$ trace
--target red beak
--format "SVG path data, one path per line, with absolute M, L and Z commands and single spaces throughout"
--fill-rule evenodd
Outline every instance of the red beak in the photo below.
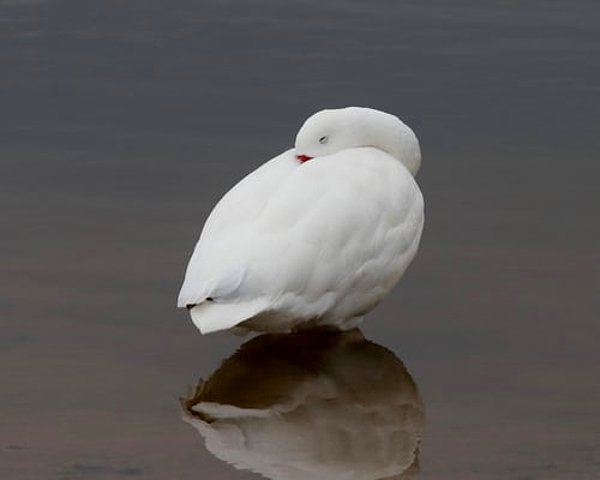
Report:
M 312 159 L 314 157 L 312 157 L 305 155 L 296 155 L 296 157 L 299 161 L 303 163 Z

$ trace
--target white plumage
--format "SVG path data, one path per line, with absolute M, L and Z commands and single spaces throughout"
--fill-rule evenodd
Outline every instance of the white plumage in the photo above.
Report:
M 420 151 L 417 139 L 412 130 L 393 115 L 367 108 L 350 107 L 341 109 L 320 111 L 306 120 L 296 137 L 295 147 L 270 160 L 235 185 L 218 203 L 207 220 L 189 263 L 179 296 L 178 307 L 189 307 L 194 324 L 204 333 L 238 327 L 254 330 L 283 332 L 306 327 L 329 326 L 341 329 L 354 328 L 362 319 L 363 315 L 376 306 L 398 281 L 416 253 L 423 225 L 423 197 L 413 177 L 420 165 Z

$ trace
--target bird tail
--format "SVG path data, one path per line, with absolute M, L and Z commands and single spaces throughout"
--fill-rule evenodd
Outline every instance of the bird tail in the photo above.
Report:
M 193 322 L 202 334 L 229 329 L 263 312 L 268 309 L 269 303 L 266 299 L 258 299 L 250 301 L 237 303 L 220 303 L 213 301 L 205 301 L 192 307 L 190 313 Z

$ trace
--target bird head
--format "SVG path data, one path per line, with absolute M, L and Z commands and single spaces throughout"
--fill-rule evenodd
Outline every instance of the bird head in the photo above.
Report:
M 308 118 L 304 123 L 297 134 L 295 143 L 296 157 L 302 162 L 316 158 L 333 154 L 350 148 L 365 147 L 372 147 L 377 148 L 398 159 L 415 176 L 421 163 L 421 154 L 418 139 L 410 128 L 395 116 L 378 110 L 361 107 L 345 107 L 347 108 L 321 110 Z

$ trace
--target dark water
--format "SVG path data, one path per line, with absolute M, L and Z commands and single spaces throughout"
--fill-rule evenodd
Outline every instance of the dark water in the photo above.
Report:
M 364 323 L 364 361 L 320 344 L 319 358 L 289 360 L 297 369 L 258 371 L 242 362 L 237 374 L 248 398 L 220 392 L 235 405 L 265 410 L 293 398 L 307 386 L 335 398 L 326 415 L 364 440 L 380 424 L 342 413 L 359 402 L 381 414 L 398 394 L 424 402 L 425 424 L 390 419 L 390 428 L 413 432 L 388 445 L 404 446 L 405 474 L 390 478 L 568 480 L 600 478 L 600 195 L 597 187 L 600 176 L 600 8 L 595 1 L 392 2 L 90 1 L 0 0 L 0 385 L 0 479 L 241 479 L 259 476 L 238 471 L 211 455 L 179 405 L 179 397 L 209 375 L 246 340 L 221 334 L 201 337 L 174 303 L 187 258 L 204 219 L 219 196 L 248 171 L 290 145 L 305 116 L 325 106 L 364 105 L 391 111 L 413 126 L 422 141 L 425 162 L 417 179 L 426 197 L 427 221 L 420 253 L 398 289 Z M 352 437 L 347 435 L 336 459 L 355 472 Z M 386 392 L 370 369 L 383 374 L 398 371 Z M 316 408 L 315 432 L 331 441 Z M 268 350 L 255 357 L 278 365 Z M 287 459 L 284 440 L 273 443 Z M 255 400 L 263 389 L 273 395 Z M 413 439 L 423 436 L 417 453 Z

